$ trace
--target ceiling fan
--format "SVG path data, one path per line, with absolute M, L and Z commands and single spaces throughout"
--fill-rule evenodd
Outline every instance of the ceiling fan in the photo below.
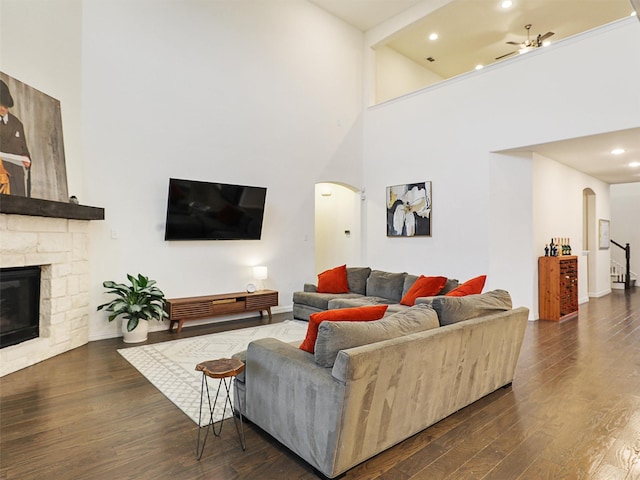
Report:
M 555 33 L 550 31 L 543 35 L 539 34 L 534 40 L 531 40 L 530 35 L 530 30 L 533 24 L 528 24 L 524 27 L 527 31 L 527 40 L 521 43 L 510 41 L 505 43 L 512 45 L 515 45 L 519 47 L 518 50 L 513 51 L 495 58 L 497 60 L 507 57 L 516 53 L 524 53 L 533 49 L 543 46 L 543 42 Z

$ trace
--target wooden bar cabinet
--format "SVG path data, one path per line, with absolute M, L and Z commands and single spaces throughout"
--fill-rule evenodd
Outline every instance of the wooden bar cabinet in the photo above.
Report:
M 561 321 L 578 315 L 578 265 L 576 256 L 545 256 L 539 258 L 539 316 L 541 320 Z

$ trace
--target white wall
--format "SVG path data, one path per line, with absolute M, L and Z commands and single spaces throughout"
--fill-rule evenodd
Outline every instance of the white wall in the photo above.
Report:
M 105 300 L 101 283 L 104 279 L 125 280 L 125 274 L 141 272 L 156 279 L 169 298 L 242 290 L 251 277 L 251 265 L 262 264 L 269 266 L 269 277 L 264 286 L 279 290 L 281 310 L 291 307 L 292 292 L 315 275 L 313 258 L 314 184 L 327 178 L 347 184 L 361 184 L 361 151 L 362 33 L 304 0 L 264 1 L 137 0 L 31 1 L 2 0 L 3 71 L 61 99 L 64 113 L 70 104 L 81 110 L 81 122 L 64 124 L 66 143 L 72 142 L 70 151 L 83 149 L 82 159 L 68 161 L 70 188 L 86 204 L 105 207 L 106 221 L 92 223 L 90 340 L 119 334 L 115 323 L 108 325 L 105 315 L 94 308 Z M 262 241 L 164 242 L 163 237 L 168 177 L 258 185 L 268 189 Z M 54 48 L 57 36 L 69 30 L 78 33 L 68 51 Z M 24 32 L 13 38 L 4 32 Z
M 578 297 L 580 303 L 588 302 L 589 297 L 599 297 L 610 293 L 611 289 L 609 273 L 610 261 L 610 250 L 601 250 L 595 245 L 590 245 L 588 257 L 582 253 L 587 251 L 583 237 L 583 192 L 587 187 L 595 193 L 595 218 L 609 219 L 610 209 L 610 200 L 608 184 L 534 152 L 533 157 L 533 238 L 535 262 L 534 273 L 535 280 L 534 305 L 536 313 L 538 296 L 537 285 L 537 257 L 544 255 L 544 248 L 554 237 L 569 238 L 572 249 L 572 255 L 578 256 L 578 270 L 579 274 Z M 595 271 L 594 284 L 588 284 L 588 262 L 594 262 L 591 266 Z
M 500 162 L 490 152 L 632 127 L 640 125 L 639 92 L 636 86 L 640 81 L 640 30 L 636 19 L 626 19 L 570 41 L 558 42 L 548 48 L 502 62 L 369 109 L 365 117 L 364 183 L 367 193 L 365 230 L 367 262 L 370 266 L 428 274 L 443 274 L 464 280 L 488 272 L 487 288 L 505 288 L 511 291 L 515 304 L 535 308 L 536 245 L 526 240 L 527 232 L 534 233 L 533 200 L 537 196 L 530 172 L 525 165 L 514 166 L 506 172 L 491 168 L 492 162 Z M 433 236 L 429 238 L 386 238 L 385 233 L 384 191 L 386 186 L 424 180 L 433 181 Z M 506 222 L 517 235 L 513 245 L 505 234 L 493 235 L 496 222 Z M 593 69 L 593 51 L 599 51 L 599 68 Z M 493 187 L 500 183 L 508 186 L 499 190 Z M 601 274 L 605 283 L 609 276 Z
M 375 83 L 376 91 L 376 103 L 380 103 L 420 89 L 426 86 L 443 80 L 443 78 L 435 73 L 401 54 L 389 47 L 382 47 L 375 50 L 376 60 L 376 79 Z
M 611 218 L 610 230 L 612 239 L 623 245 L 629 243 L 631 247 L 631 270 L 640 276 L 640 182 L 634 183 L 612 185 L 610 189 L 611 195 Z M 625 264 L 624 251 L 612 245 L 611 250 L 611 257 L 623 265 Z M 640 284 L 640 279 L 637 283 Z
M 519 274 L 532 268 L 532 258 L 523 252 L 534 252 L 534 225 L 526 221 L 526 217 L 532 212 L 534 199 L 535 186 L 532 181 L 533 167 L 530 157 L 514 156 L 499 154 L 490 154 L 489 206 L 488 219 L 489 251 L 488 282 L 496 288 L 507 289 L 517 295 L 515 300 L 530 307 L 530 318 L 538 318 L 533 307 L 537 307 L 537 301 L 530 300 L 525 293 L 537 291 L 537 280 L 530 275 Z

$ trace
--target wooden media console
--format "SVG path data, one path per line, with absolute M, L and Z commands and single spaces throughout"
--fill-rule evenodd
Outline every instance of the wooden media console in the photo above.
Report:
M 178 324 L 177 331 L 179 334 L 185 321 L 206 319 L 211 317 L 259 311 L 261 318 L 263 310 L 267 312 L 271 323 L 272 317 L 271 307 L 278 305 L 278 292 L 273 290 L 260 290 L 253 293 L 242 292 L 204 296 L 179 298 L 167 300 L 164 307 L 169 316 L 170 324 L 169 332 L 171 332 L 175 323 Z

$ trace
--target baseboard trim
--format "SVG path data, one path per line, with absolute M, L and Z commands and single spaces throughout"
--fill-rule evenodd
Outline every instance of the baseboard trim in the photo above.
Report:
M 597 292 L 589 292 L 589 297 L 592 298 L 599 298 L 607 295 L 611 293 L 612 293 L 612 289 L 610 288 Z

